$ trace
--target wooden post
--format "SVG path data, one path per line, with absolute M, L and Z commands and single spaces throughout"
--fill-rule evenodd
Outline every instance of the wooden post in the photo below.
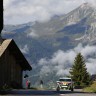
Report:
M 1 37 L 1 32 L 3 28 L 3 0 L 0 0 L 0 35 Z
M 0 0 L 0 44 L 1 46 L 3 39 L 2 41 L 1 33 L 2 29 L 3 31 L 3 0 Z

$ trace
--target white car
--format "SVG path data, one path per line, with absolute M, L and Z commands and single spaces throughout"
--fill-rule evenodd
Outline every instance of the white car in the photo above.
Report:
M 57 91 L 60 91 L 60 89 L 67 89 L 73 91 L 74 90 L 73 83 L 72 79 L 70 78 L 69 78 L 63 77 L 65 78 L 60 78 L 58 82 L 57 80 L 57 89 L 56 87 Z

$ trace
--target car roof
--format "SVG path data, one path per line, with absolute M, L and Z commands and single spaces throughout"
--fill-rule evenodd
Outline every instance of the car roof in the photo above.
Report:
M 70 79 L 72 78 L 64 77 L 62 78 L 58 78 L 61 79 Z

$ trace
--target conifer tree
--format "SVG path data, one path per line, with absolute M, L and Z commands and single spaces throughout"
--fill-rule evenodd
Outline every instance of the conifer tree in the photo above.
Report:
M 82 55 L 80 54 L 82 53 L 78 53 L 76 57 L 75 58 L 74 63 L 71 69 L 70 70 L 71 77 L 75 83 L 75 85 L 78 85 L 83 86 L 88 85 L 90 80 L 90 76 L 88 72 L 87 71 L 86 64 L 85 66 L 85 61 Z

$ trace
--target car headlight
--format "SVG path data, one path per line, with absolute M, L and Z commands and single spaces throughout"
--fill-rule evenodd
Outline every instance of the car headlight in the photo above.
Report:
M 72 84 L 70 83 L 66 84 L 69 86 Z

